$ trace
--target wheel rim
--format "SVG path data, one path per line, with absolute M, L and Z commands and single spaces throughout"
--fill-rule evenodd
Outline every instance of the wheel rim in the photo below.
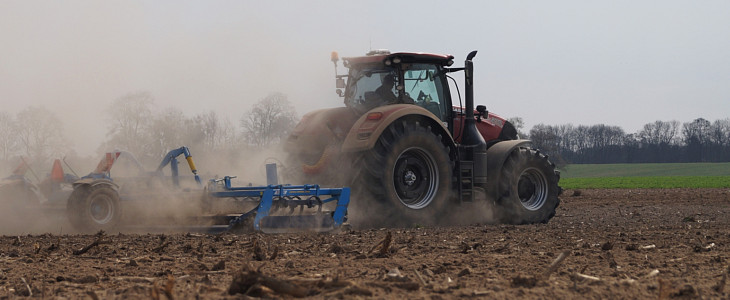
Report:
M 529 168 L 524 170 L 520 176 L 518 184 L 518 195 L 523 206 L 527 209 L 533 211 L 540 209 L 546 202 L 548 195 L 548 185 L 546 176 L 536 168 Z
M 114 213 L 113 201 L 110 196 L 104 195 L 98 195 L 93 198 L 90 204 L 90 214 L 91 218 L 95 223 L 100 224 L 105 224 L 111 221 L 113 217 Z
M 399 155 L 393 170 L 393 179 L 396 192 L 401 203 L 411 209 L 421 209 L 427 207 L 432 201 L 438 189 L 438 172 L 434 158 L 422 148 L 408 148 Z

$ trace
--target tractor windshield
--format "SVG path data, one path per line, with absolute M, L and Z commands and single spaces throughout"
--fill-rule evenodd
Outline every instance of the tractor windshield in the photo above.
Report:
M 444 86 L 440 74 L 440 69 L 436 66 L 432 64 L 410 64 L 403 66 L 404 70 L 404 88 L 406 95 L 415 100 L 415 104 L 424 108 L 432 113 L 441 120 L 446 120 L 448 110 L 444 108 L 445 104 L 444 91 Z
M 349 107 L 354 109 L 358 114 L 362 114 L 376 107 L 391 104 L 402 103 L 415 104 L 424 108 L 432 113 L 441 120 L 447 120 L 449 110 L 444 108 L 451 105 L 445 101 L 444 86 L 441 69 L 434 64 L 401 64 L 402 76 L 400 78 L 395 68 L 383 68 L 379 66 L 371 68 L 363 67 L 352 67 L 348 76 L 349 79 L 345 96 L 345 104 Z
M 351 68 L 345 97 L 345 104 L 359 113 L 363 113 L 376 107 L 397 102 L 398 96 L 398 90 L 396 89 L 398 77 L 394 69 L 385 69 L 365 68 L 359 69 L 355 68 Z

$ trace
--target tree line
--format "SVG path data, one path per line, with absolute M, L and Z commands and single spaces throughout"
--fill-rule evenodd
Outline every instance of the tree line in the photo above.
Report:
M 237 124 L 210 111 L 189 116 L 173 106 L 155 110 L 155 99 L 148 91 L 128 94 L 113 100 L 104 112 L 107 135 L 95 151 L 99 155 L 105 152 L 123 150 L 131 152 L 144 164 L 154 165 L 170 150 L 183 146 L 189 146 L 197 156 L 233 158 L 242 156 L 283 140 L 298 121 L 298 117 L 286 95 L 279 93 L 273 93 L 261 99 L 241 115 Z M 637 133 L 626 133 L 621 127 L 601 124 L 595 125 L 553 125 L 539 124 L 530 129 L 528 133 L 522 132 L 523 123 L 520 117 L 509 119 L 518 128 L 521 137 L 531 139 L 536 147 L 549 154 L 554 162 L 560 165 L 572 163 L 658 163 L 681 162 L 730 162 L 730 118 L 712 121 L 701 118 L 685 123 L 674 121 L 657 121 L 646 124 Z M 44 107 L 31 106 L 13 115 L 0 110 L 0 166 L 13 166 L 20 156 L 39 166 L 45 166 L 53 159 L 73 154 L 72 146 L 66 138 L 63 123 L 56 113 Z
M 184 146 L 189 146 L 196 156 L 211 156 L 224 157 L 232 155 L 246 155 L 241 153 L 281 141 L 298 122 L 298 118 L 285 94 L 273 93 L 261 99 L 248 110 L 244 112 L 236 124 L 212 111 L 205 112 L 191 116 L 186 115 L 180 110 L 174 107 L 167 107 L 155 111 L 155 99 L 149 92 L 137 92 L 125 95 L 114 100 L 104 111 L 107 136 L 95 150 L 97 156 L 110 151 L 123 150 L 132 153 L 142 163 L 151 167 L 156 165 L 168 151 Z M 63 123 L 56 113 L 46 108 L 38 106 L 31 106 L 14 115 L 0 110 L 0 166 L 15 166 L 21 158 L 41 168 L 48 168 L 50 162 L 54 159 L 69 155 L 75 155 L 64 131 Z
M 601 124 L 587 126 L 583 125 L 575 126 L 571 124 L 555 125 L 539 124 L 531 128 L 527 137 L 532 140 L 535 146 L 550 154 L 553 160 L 560 164 L 577 163 L 673 163 L 696 162 L 730 162 L 730 118 L 716 120 L 712 122 L 703 118 L 698 118 L 690 122 L 682 123 L 675 121 L 657 121 L 645 124 L 642 129 L 635 133 L 626 133 L 621 127 Z

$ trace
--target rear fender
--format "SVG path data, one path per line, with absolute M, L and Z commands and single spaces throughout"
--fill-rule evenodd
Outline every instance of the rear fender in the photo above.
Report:
M 119 190 L 119 186 L 113 182 L 109 180 L 105 179 L 83 178 L 74 182 L 73 185 L 74 190 L 76 190 L 80 188 L 87 188 L 94 187 L 100 185 L 104 185 L 108 186 L 114 190 L 117 191 Z
M 304 115 L 284 143 L 284 151 L 291 153 L 306 153 L 315 154 L 320 153 L 327 145 L 336 141 L 340 141 L 344 139 L 346 133 L 351 129 L 352 125 L 357 119 L 352 110 L 346 107 L 338 107 L 340 108 L 323 109 L 310 112 Z
M 453 140 L 448 130 L 438 118 L 430 112 L 422 107 L 410 104 L 395 104 L 375 108 L 362 115 L 354 124 L 350 130 L 341 148 L 341 152 L 346 153 L 365 151 L 373 148 L 379 137 L 388 126 L 397 120 L 405 117 L 409 118 L 414 117 L 419 118 L 431 126 L 431 130 L 441 135 L 445 141 L 449 140 L 449 147 L 454 148 Z M 368 118 L 368 116 L 376 115 L 381 114 L 380 118 Z
M 501 169 L 509 155 L 516 149 L 522 147 L 532 144 L 530 140 L 509 140 L 505 141 L 499 142 L 491 146 L 487 151 L 487 190 L 489 194 L 495 197 L 494 199 L 498 199 L 497 196 L 498 184 L 501 174 Z

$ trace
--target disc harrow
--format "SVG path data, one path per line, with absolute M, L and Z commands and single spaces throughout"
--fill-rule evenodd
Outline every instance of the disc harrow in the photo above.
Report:
M 323 232 L 330 231 L 340 228 L 347 219 L 347 209 L 350 198 L 350 188 L 323 188 L 316 184 L 298 185 L 288 185 L 272 184 L 265 186 L 234 187 L 231 183 L 232 176 L 225 176 L 224 178 L 211 180 L 208 187 L 208 197 L 213 198 L 234 198 L 258 203 L 255 208 L 231 219 L 228 226 L 225 230 L 231 230 L 245 224 L 246 220 L 253 218 L 253 230 L 268 233 L 295 232 L 300 231 Z M 287 210 L 289 211 L 282 214 L 274 214 Z

